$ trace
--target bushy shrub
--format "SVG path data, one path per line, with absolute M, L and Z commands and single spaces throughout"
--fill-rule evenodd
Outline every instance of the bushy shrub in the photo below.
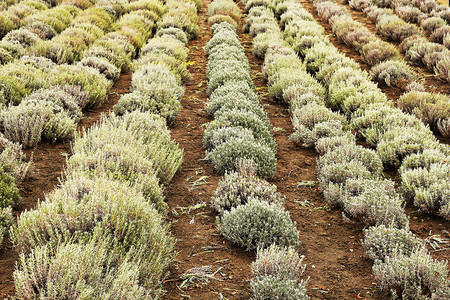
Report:
M 215 116 L 216 113 L 222 114 L 226 111 L 231 110 L 235 108 L 241 110 L 246 110 L 251 111 L 257 114 L 262 119 L 267 119 L 267 115 L 264 110 L 259 105 L 257 101 L 253 101 L 241 93 L 230 93 L 229 96 L 220 96 L 210 97 L 210 100 L 207 104 L 207 110 L 210 115 Z
M 11 208 L 0 208 L 0 247 L 6 234 L 8 234 L 10 227 L 13 225 L 14 221 Z
M 275 150 L 267 145 L 263 142 L 253 141 L 240 138 L 237 138 L 226 141 L 207 153 L 206 157 L 214 166 L 217 171 L 221 173 L 228 171 L 236 170 L 240 161 L 244 159 L 253 161 L 257 169 L 257 175 L 263 177 L 270 177 L 274 175 L 276 166 Z
M 294 129 L 294 133 L 290 137 L 291 140 L 306 147 L 311 147 L 316 143 L 318 139 L 329 136 L 333 136 L 340 135 L 346 122 L 344 117 L 342 115 L 335 113 L 323 106 L 313 102 L 293 111 L 292 112 L 292 121 Z
M 317 3 L 316 8 L 317 14 L 325 21 L 330 23 L 330 19 L 337 19 L 338 16 L 345 16 L 349 15 L 348 11 L 343 7 L 339 5 L 336 3 L 329 1 L 323 1 L 325 2 Z
M 125 11 L 128 12 L 142 10 L 148 10 L 157 13 L 157 15 L 161 16 L 165 11 L 164 4 L 157 0 L 138 0 L 140 1 L 135 1 L 130 3 L 125 6 Z
M 228 211 L 232 208 L 241 205 L 246 204 L 249 199 L 257 199 L 261 201 L 265 201 L 268 203 L 278 203 L 280 206 L 285 202 L 281 195 L 277 191 L 277 187 L 265 181 L 253 176 L 248 176 L 235 172 L 225 173 L 225 176 L 220 180 L 217 188 L 211 200 L 211 204 L 215 210 L 222 214 L 224 211 Z
M 299 244 L 298 233 L 294 222 L 292 221 L 288 212 L 283 210 L 278 204 L 252 199 L 245 204 L 224 212 L 223 216 L 216 219 L 219 232 L 232 242 L 241 246 L 248 250 L 259 248 L 268 247 L 274 243 L 280 246 L 296 246 Z
M 375 65 L 379 63 L 390 59 L 394 60 L 400 57 L 400 53 L 395 46 L 389 43 L 385 42 L 381 40 L 375 40 L 368 43 L 362 47 L 361 54 L 365 62 L 366 62 L 370 65 Z
M 302 264 L 303 256 L 300 257 L 295 249 L 286 247 L 280 247 L 275 244 L 269 246 L 271 247 L 258 249 L 255 261 L 251 265 L 251 269 L 253 277 L 270 276 L 277 277 L 283 280 L 297 280 L 303 273 L 306 266 Z
M 323 137 L 318 140 L 315 147 L 317 152 L 320 154 L 318 155 L 323 155 L 328 152 L 332 151 L 338 147 L 350 144 L 354 144 L 356 143 L 356 139 L 354 135 L 349 132 L 346 132 L 346 133 L 342 135 L 332 136 Z
M 396 127 L 414 128 L 422 131 L 426 130 L 426 126 L 420 120 L 413 116 L 402 112 L 399 110 L 393 107 L 392 103 L 386 102 L 388 103 L 378 103 L 370 104 L 356 112 L 352 119 L 351 127 L 355 130 L 358 135 L 364 137 L 370 145 L 376 146 L 386 131 Z
M 415 35 L 421 35 L 422 33 L 419 27 L 413 24 L 407 23 L 398 17 L 394 15 L 390 15 L 388 16 L 383 16 L 378 18 L 376 26 L 378 32 L 384 37 L 396 42 L 400 42 L 409 37 Z
M 176 117 L 181 107 L 180 101 L 184 93 L 183 87 L 179 85 L 176 78 L 167 67 L 158 64 L 156 65 L 152 64 L 142 68 L 133 74 L 132 82 L 133 92 L 122 96 L 114 109 L 117 114 L 122 114 L 136 110 L 146 111 L 159 114 L 165 118 L 170 122 Z
M 17 105 L 21 102 L 22 98 L 32 92 L 32 91 L 49 85 L 49 80 L 48 75 L 41 70 L 29 64 L 14 62 L 6 65 L 2 67 L 0 75 L 0 103 L 13 105 Z
M 65 110 L 61 103 L 52 102 L 44 97 L 36 96 L 36 97 L 24 100 L 19 106 L 10 108 L 7 115 L 3 119 L 3 125 L 5 129 L 5 135 L 13 141 L 22 143 L 26 147 L 36 146 L 39 142 L 41 137 L 52 142 L 59 140 L 63 140 L 72 137 L 75 131 L 77 121 L 69 112 Z M 29 128 L 21 128 L 23 123 L 28 124 Z
M 113 298 L 146 299 L 157 297 L 163 293 L 160 286 L 157 282 L 145 284 L 142 279 L 141 268 L 148 267 L 145 261 L 133 258 L 134 253 L 142 250 L 132 250 L 128 256 L 120 255 L 110 250 L 115 246 L 111 238 L 104 238 L 104 240 L 90 242 L 86 244 L 69 243 L 62 243 L 55 249 L 51 249 L 46 245 L 35 248 L 29 255 L 21 254 L 14 276 L 16 292 L 18 297 L 53 298 L 87 297 L 98 298 Z
M 297 280 L 284 280 L 278 277 L 274 277 L 269 275 L 270 276 L 260 276 L 255 280 L 251 280 L 250 285 L 253 293 L 252 300 L 276 299 L 297 300 L 308 300 L 311 298 L 307 295 L 306 288 L 306 283 L 304 282 L 298 283 Z
M 375 277 L 379 282 L 380 289 L 385 290 L 389 290 L 402 297 L 402 299 L 417 299 L 422 298 L 426 295 L 431 295 L 432 299 L 435 293 L 444 288 L 448 288 L 448 278 L 447 263 L 434 260 L 425 248 L 420 248 L 413 251 L 409 256 L 401 255 L 387 256 L 385 262 L 375 261 L 373 268 L 373 272 Z
M 50 76 L 50 85 L 62 85 L 79 86 L 83 92 L 86 92 L 89 96 L 89 100 L 86 106 L 93 107 L 97 107 L 102 105 L 107 98 L 107 92 L 110 88 L 112 83 L 109 81 L 96 70 L 94 69 L 76 65 L 60 65 L 51 71 Z
M 214 1 L 209 4 L 208 7 L 208 16 L 209 18 L 219 16 L 227 16 L 231 18 L 232 18 L 234 24 L 239 24 L 241 15 L 240 10 L 236 3 L 232 1 L 226 0 L 217 0 L 219 1 Z
M 376 22 L 378 18 L 379 17 L 385 15 L 390 15 L 394 14 L 394 11 L 392 9 L 386 8 L 382 8 L 375 6 L 370 6 L 365 9 L 365 12 L 367 16 L 371 21 Z
M 7 33 L 16 28 L 16 26 L 13 21 L 11 21 L 8 17 L 8 16 L 2 14 L 0 17 L 0 38 L 3 38 Z
M 443 26 L 435 30 L 431 36 L 430 35 L 430 40 L 433 42 L 443 44 L 445 38 L 450 35 L 450 26 L 448 25 L 444 26 Z
M 374 150 L 368 149 L 358 145 L 350 145 L 352 144 L 339 147 L 338 146 L 335 150 L 331 151 L 320 157 L 317 163 L 318 168 L 321 169 L 326 167 L 333 163 L 340 164 L 347 162 L 358 161 L 374 176 L 380 175 L 383 169 L 381 161 Z
M 413 69 L 407 65 L 404 61 L 389 60 L 380 63 L 371 68 L 370 74 L 373 80 L 384 83 L 388 86 L 394 86 L 403 89 L 409 84 L 417 78 L 417 77 Z
M 216 129 L 223 127 L 236 127 L 236 126 L 250 129 L 253 133 L 255 140 L 260 141 L 274 149 L 276 149 L 276 144 L 273 139 L 272 128 L 268 120 L 269 119 L 262 119 L 256 114 L 250 111 L 232 109 L 234 110 L 225 111 L 214 121 L 208 124 L 204 133 L 203 144 L 206 149 L 210 149 L 212 145 L 212 137 Z
M 399 167 L 402 161 L 406 156 L 428 149 L 437 148 L 438 143 L 430 130 L 423 130 L 409 127 L 393 127 L 385 132 L 377 146 L 377 152 L 382 161 L 385 166 Z
M 449 97 L 443 94 L 439 94 L 424 92 L 410 92 L 401 96 L 398 100 L 398 106 L 404 111 L 408 113 L 416 115 L 420 119 L 427 124 L 429 124 L 432 129 L 437 130 L 437 126 L 438 122 L 442 119 L 446 119 L 450 117 L 450 101 Z
M 0 170 L 0 210 L 12 206 L 16 206 L 21 202 L 22 198 L 19 193 L 19 188 L 18 188 L 16 180 L 13 175 L 8 173 L 3 170 Z
M 182 61 L 186 61 L 187 57 L 188 49 L 184 45 L 184 43 L 175 39 L 158 37 L 150 40 L 148 44 L 142 48 L 140 55 L 143 56 L 150 53 L 162 53 L 173 56 L 177 59 Z
M 31 65 L 33 67 L 41 70 L 45 72 L 49 72 L 50 71 L 56 67 L 56 64 L 49 59 L 44 57 L 38 56 L 30 56 L 26 55 L 21 57 L 19 61 L 22 63 Z
M 89 136 L 81 138 L 77 137 L 74 142 L 73 146 L 74 154 L 70 159 L 68 164 L 71 169 L 79 169 L 87 172 L 94 176 L 103 172 L 114 178 L 126 180 L 133 182 L 138 185 L 149 179 L 148 190 L 145 194 L 150 193 L 150 196 L 155 195 L 155 203 L 161 206 L 161 195 L 158 194 L 159 186 L 154 182 L 155 174 L 165 184 L 169 182 L 182 163 L 182 151 L 177 144 L 169 139 L 166 132 L 161 132 L 154 130 L 146 133 L 140 130 L 131 131 L 127 130 L 129 122 L 123 124 L 106 118 L 99 127 L 92 128 L 89 132 Z M 110 163 L 112 159 L 114 163 Z
M 420 21 L 420 27 L 427 32 L 431 34 L 432 33 L 437 29 L 443 26 L 447 25 L 447 23 L 442 18 L 436 17 L 430 17 Z
M 343 190 L 343 198 L 344 212 L 350 216 L 362 220 L 366 226 L 372 226 L 385 225 L 390 227 L 403 228 L 408 228 L 408 219 L 403 210 L 403 199 L 396 193 L 393 182 L 388 180 L 352 179 L 347 181 Z
M 220 97 L 227 97 L 228 95 L 241 94 L 245 96 L 249 100 L 253 102 L 257 102 L 259 101 L 258 97 L 254 91 L 254 86 L 246 82 L 242 82 L 237 80 L 233 80 L 227 82 L 221 86 L 216 89 L 210 94 L 210 99 L 214 99 Z
M 401 174 L 402 181 L 401 188 L 405 195 L 414 200 L 414 205 L 424 212 L 439 212 L 442 206 L 444 206 L 444 210 L 441 212 L 445 218 L 449 217 L 445 211 L 445 207 L 450 201 L 450 185 L 446 177 L 450 171 L 450 167 L 446 160 L 437 163 L 433 163 L 427 168 L 419 168 L 404 170 Z
M 49 40 L 57 35 L 57 32 L 49 25 L 42 22 L 37 21 L 30 24 L 26 26 L 27 27 L 25 28 L 34 33 L 44 40 Z
M 157 37 L 171 37 L 176 39 L 186 44 L 188 41 L 186 34 L 181 29 L 177 28 L 165 28 L 157 31 L 155 35 Z
M 169 15 L 165 15 L 162 20 L 158 24 L 158 29 L 167 28 L 172 28 L 170 27 L 178 28 L 184 31 L 189 40 L 193 39 L 197 37 L 199 33 L 199 27 L 196 23 L 192 22 L 188 15 L 183 14 L 179 13 L 177 14 Z
M 214 90 L 230 81 L 238 81 L 247 83 L 249 86 L 254 88 L 254 85 L 249 73 L 245 67 L 238 65 L 223 66 L 225 67 L 219 72 L 215 73 L 210 79 L 209 77 L 208 88 L 207 90 L 210 95 Z
M 51 40 L 49 41 L 43 41 L 39 42 L 28 50 L 29 55 L 42 56 L 51 59 L 54 63 L 59 64 L 72 63 L 75 59 L 73 50 L 69 45 L 65 45 L 58 41 Z
M 162 53 L 150 53 L 143 56 L 139 59 L 133 62 L 132 67 L 133 73 L 145 66 L 152 64 L 159 64 L 167 66 L 175 76 L 179 83 L 188 80 L 191 76 L 189 72 L 185 63 L 177 59 L 172 56 Z
M 71 118 L 78 122 L 82 118 L 82 113 L 81 108 L 74 95 L 70 94 L 69 92 L 65 91 L 63 87 L 54 86 L 47 89 L 41 89 L 34 92 L 26 97 L 21 103 L 25 103 L 33 101 L 37 103 L 42 102 L 48 102 L 52 103 L 54 107 L 53 109 L 55 113 L 66 111 Z
M 23 28 L 15 30 L 11 31 L 3 37 L 2 41 L 5 42 L 13 43 L 17 43 L 21 45 L 25 48 L 29 47 L 35 44 L 40 41 L 41 41 L 41 38 L 36 34 L 27 29 Z
M 387 257 L 393 257 L 396 255 L 410 256 L 416 249 L 424 248 L 424 242 L 418 238 L 407 228 L 398 228 L 382 225 L 377 226 L 372 226 L 365 230 L 365 236 L 363 242 L 363 246 L 370 259 L 375 260 L 385 261 Z
M 96 69 L 104 76 L 109 80 L 116 80 L 119 78 L 120 74 L 120 70 L 104 58 L 98 57 L 89 57 L 82 59 L 79 63 L 79 65 Z
M 397 6 L 395 9 L 400 18 L 401 18 L 405 21 L 411 23 L 417 23 L 426 16 L 417 7 L 411 6 Z
M 208 18 L 208 23 L 211 27 L 217 24 L 226 23 L 228 23 L 237 29 L 239 26 L 239 24 L 231 17 L 227 15 L 215 15 L 213 16 Z
M 343 68 L 338 70 L 333 74 L 328 83 L 329 103 L 332 109 L 340 109 L 344 114 L 349 115 L 361 107 L 367 104 L 378 103 L 383 103 L 387 102 L 386 95 L 378 89 L 377 85 L 370 80 L 367 73 L 360 71 L 358 72 L 351 68 Z

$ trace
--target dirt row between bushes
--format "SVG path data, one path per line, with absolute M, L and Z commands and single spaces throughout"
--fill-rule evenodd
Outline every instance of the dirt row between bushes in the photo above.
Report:
M 23 211 L 33 209 L 37 206 L 38 202 L 45 200 L 45 195 L 53 190 L 59 183 L 64 168 L 66 163 L 66 156 L 71 155 L 70 140 L 63 143 L 42 143 L 35 147 L 24 151 L 28 158 L 32 157 L 33 163 L 30 171 L 30 175 L 19 185 L 21 195 L 23 199 L 22 204 L 13 211 L 14 216 L 19 216 Z M 130 92 L 131 82 L 131 72 L 126 72 L 116 81 L 109 92 L 108 98 L 106 102 L 102 107 L 94 109 L 88 109 L 83 112 L 83 117 L 77 128 L 77 132 L 82 132 L 90 127 L 99 120 L 101 115 L 108 113 L 117 102 L 121 95 Z M 16 262 L 18 258 L 18 253 L 14 250 L 10 241 L 6 238 L 0 250 L 0 299 L 5 298 L 14 294 L 14 287 L 13 274 Z

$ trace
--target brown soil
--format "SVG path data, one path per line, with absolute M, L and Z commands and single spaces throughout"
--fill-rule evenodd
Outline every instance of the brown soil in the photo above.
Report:
M 13 211 L 14 215 L 18 216 L 22 211 L 34 209 L 39 201 L 41 201 L 45 198 L 45 194 L 53 190 L 58 183 L 63 174 L 66 157 L 71 154 L 70 141 L 62 143 L 43 143 L 32 149 L 24 150 L 28 158 L 32 155 L 33 159 L 32 169 L 29 176 L 20 184 L 20 193 L 23 199 L 22 204 Z M 113 107 L 120 97 L 120 95 L 128 92 L 131 84 L 131 73 L 128 72 L 121 75 L 119 79 L 115 82 L 109 93 L 109 96 L 105 104 L 99 108 L 85 110 L 83 117 L 77 128 L 79 132 L 90 127 L 100 118 L 101 114 L 106 113 Z M 0 298 L 13 295 L 14 291 L 14 284 L 12 276 L 15 264 L 19 254 L 14 250 L 10 241 L 6 239 L 0 250 Z

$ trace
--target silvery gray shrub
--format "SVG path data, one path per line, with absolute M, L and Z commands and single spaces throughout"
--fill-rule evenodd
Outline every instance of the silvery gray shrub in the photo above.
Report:
M 219 232 L 232 242 L 243 247 L 247 250 L 262 248 L 266 248 L 274 243 L 282 247 L 287 246 L 296 246 L 300 243 L 295 223 L 290 218 L 289 212 L 283 210 L 278 203 L 270 203 L 256 199 L 251 199 L 245 204 L 233 208 L 229 211 L 225 211 L 221 217 L 217 217 L 216 221 Z
M 211 200 L 211 204 L 214 208 L 214 209 L 220 213 L 231 210 L 231 208 L 247 203 L 251 199 L 257 199 L 261 201 L 265 201 L 268 203 L 276 203 L 281 206 L 284 202 L 284 198 L 277 191 L 276 185 L 269 184 L 269 183 L 254 176 L 248 176 L 235 172 L 225 173 L 225 176 L 221 178 L 217 187 Z

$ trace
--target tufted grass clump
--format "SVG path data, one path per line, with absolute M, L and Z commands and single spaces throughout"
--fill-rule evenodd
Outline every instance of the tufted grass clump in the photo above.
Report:
M 269 183 L 254 176 L 255 174 L 246 175 L 235 172 L 226 173 L 226 174 L 219 182 L 218 187 L 215 191 L 211 200 L 211 204 L 215 210 L 222 214 L 223 212 L 231 210 L 231 208 L 246 204 L 249 199 L 256 199 L 270 203 L 278 203 L 280 206 L 285 202 L 281 195 L 277 191 L 277 187 Z
M 291 219 L 288 212 L 283 210 L 277 203 L 269 203 L 255 199 L 250 199 L 245 205 L 241 205 L 223 213 L 223 215 L 216 220 L 219 232 L 232 242 L 243 247 L 247 250 L 270 247 L 269 246 L 274 243 L 280 246 L 297 246 L 299 243 L 297 230 L 295 224 Z

